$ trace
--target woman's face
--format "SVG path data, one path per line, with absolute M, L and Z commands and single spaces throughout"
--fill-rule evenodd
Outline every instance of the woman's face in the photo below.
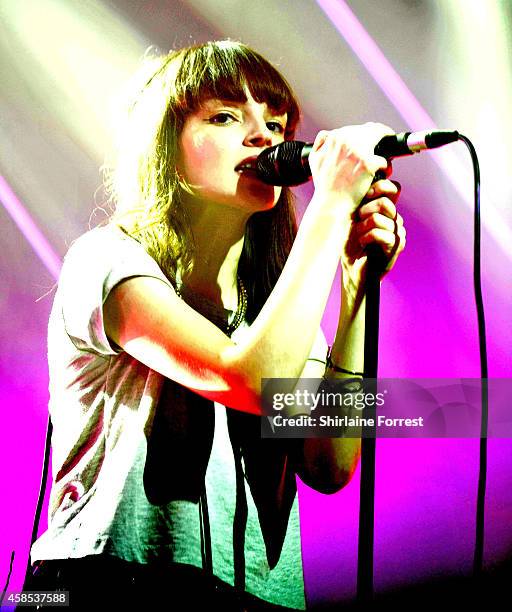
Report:
M 271 208 L 278 200 L 282 188 L 267 185 L 258 179 L 254 167 L 254 161 L 260 152 L 270 146 L 283 142 L 287 115 L 277 115 L 264 103 L 257 103 L 247 89 L 247 101 L 242 103 L 215 99 L 209 99 L 204 102 L 201 108 L 187 117 L 180 138 L 180 157 L 178 165 L 179 172 L 192 188 L 194 198 L 205 203 L 235 207 L 250 213 Z

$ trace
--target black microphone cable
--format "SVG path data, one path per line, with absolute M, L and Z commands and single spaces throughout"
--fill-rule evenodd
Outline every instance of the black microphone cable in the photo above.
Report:
M 32 546 L 36 540 L 39 526 L 40 518 L 44 501 L 48 475 L 51 444 L 52 426 L 50 416 L 48 416 L 44 452 L 44 456 L 42 472 L 38 498 L 32 529 L 31 539 L 22 590 L 24 591 L 31 572 L 30 553 Z M 0 607 L 1 607 L 9 585 L 15 554 L 14 549 L 11 554 L 10 566 L 9 571 L 4 588 L 0 596 Z
M 474 177 L 474 266 L 473 274 L 474 288 L 478 324 L 481 382 L 481 423 L 479 457 L 479 471 L 476 518 L 475 546 L 473 564 L 473 573 L 477 578 L 482 574 L 483 566 L 485 510 L 485 503 L 487 472 L 487 463 L 488 451 L 487 447 L 488 427 L 488 367 L 485 320 L 481 280 L 481 226 L 480 203 L 480 172 L 479 163 L 475 148 L 469 139 L 463 135 L 459 135 L 459 139 L 465 144 L 470 153 L 473 165 Z
M 481 227 L 480 204 L 480 170 L 476 151 L 470 140 L 457 132 L 451 132 L 458 137 L 450 141 L 460 140 L 468 147 L 472 159 L 474 174 L 474 241 L 473 260 L 474 264 L 473 277 L 474 291 L 478 322 L 479 349 L 481 376 L 481 417 L 478 490 L 477 495 L 475 527 L 475 540 L 473 564 L 473 576 L 479 580 L 483 571 L 486 481 L 487 473 L 488 399 L 488 372 L 485 321 L 481 282 Z M 364 605 L 371 602 L 373 597 L 374 520 L 375 474 L 375 447 L 376 439 L 367 439 L 361 453 L 361 478 L 357 589 L 358 600 Z M 405 145 L 409 133 L 397 139 L 391 138 L 389 142 L 392 147 Z M 397 156 L 410 154 L 404 149 L 397 152 Z M 446 136 L 450 138 L 450 132 L 445 132 Z M 417 149 L 434 148 L 428 146 Z M 375 152 L 382 154 L 382 150 Z M 363 475 L 363 463 L 365 468 Z M 394 156 L 389 154 L 389 158 Z
M 485 506 L 488 454 L 488 428 L 489 406 L 488 379 L 488 366 L 485 319 L 482 291 L 481 272 L 481 227 L 480 192 L 480 170 L 478 158 L 475 147 L 467 137 L 457 132 L 445 131 L 427 133 L 423 143 L 411 142 L 409 137 L 416 135 L 407 133 L 401 134 L 396 139 L 392 137 L 384 137 L 375 150 L 378 155 L 384 152 L 378 148 L 385 149 L 388 140 L 391 147 L 401 147 L 396 149 L 396 156 L 407 155 L 406 146 L 413 152 L 418 152 L 425 149 L 435 148 L 453 141 L 455 137 L 466 145 L 469 151 L 473 167 L 474 181 L 474 235 L 473 258 L 473 280 L 478 329 L 481 388 L 481 413 L 479 459 L 479 472 L 477 494 L 475 526 L 475 542 L 473 562 L 473 574 L 476 578 L 480 577 L 483 571 L 483 561 L 485 526 Z
M 49 469 L 50 454 L 51 446 L 51 438 L 53 429 L 50 415 L 48 415 L 44 453 L 43 465 L 40 485 L 37 503 L 32 530 L 31 539 L 25 574 L 24 585 L 26 584 L 31 572 L 30 551 L 37 537 L 40 519 L 45 496 Z
M 6 580 L 3 591 L 0 595 L 0 609 L 1 609 L 5 595 L 9 585 L 11 574 L 12 574 L 13 564 L 15 556 L 15 552 L 14 549 L 11 553 L 11 557 L 10 562 L 8 574 Z

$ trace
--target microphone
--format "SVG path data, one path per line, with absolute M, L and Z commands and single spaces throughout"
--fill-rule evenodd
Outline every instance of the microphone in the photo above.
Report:
M 256 161 L 256 171 L 259 179 L 268 184 L 280 186 L 295 186 L 306 182 L 312 177 L 308 159 L 314 143 L 307 143 L 300 141 L 286 141 L 266 149 L 259 154 Z M 407 132 L 384 136 L 375 147 L 375 154 L 389 159 L 414 154 L 426 149 L 433 149 L 458 140 L 460 135 L 457 131 L 441 130 L 433 131 Z

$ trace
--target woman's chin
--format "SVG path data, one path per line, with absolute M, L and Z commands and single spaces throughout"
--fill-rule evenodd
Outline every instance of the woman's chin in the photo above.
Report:
M 238 186 L 237 193 L 248 206 L 257 207 L 261 210 L 270 210 L 276 205 L 281 193 L 281 188 L 266 184 L 258 179 L 255 180 L 244 182 L 244 184 L 239 183 Z

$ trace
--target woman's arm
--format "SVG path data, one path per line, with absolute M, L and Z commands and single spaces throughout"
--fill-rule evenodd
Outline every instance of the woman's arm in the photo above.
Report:
M 105 325 L 108 337 L 142 363 L 204 396 L 233 408 L 259 414 L 261 410 L 261 379 L 279 377 L 298 378 L 303 370 L 322 317 L 341 253 L 340 243 L 345 245 L 351 228 L 353 214 L 366 193 L 377 170 L 386 167 L 386 160 L 373 154 L 374 146 L 389 129 L 379 124 L 366 124 L 320 133 L 317 137 L 310 159 L 315 185 L 315 194 L 302 220 L 295 242 L 279 280 L 262 310 L 240 343 L 236 344 L 211 323 L 180 300 L 171 287 L 156 279 L 143 277 L 129 279 L 119 284 L 109 295 L 104 306 Z
M 399 185 L 388 180 L 382 180 L 375 183 L 365 203 L 359 210 L 342 258 L 342 290 L 340 315 L 336 334 L 331 353 L 331 360 L 338 367 L 355 372 L 362 372 L 364 367 L 365 306 L 364 287 L 364 276 L 366 261 L 363 248 L 370 242 L 378 242 L 388 257 L 388 272 L 405 246 L 405 231 L 402 218 L 397 212 L 395 203 L 399 195 Z M 303 481 L 314 489 L 326 494 L 337 492 L 349 482 L 357 466 L 361 449 L 360 438 L 310 438 L 304 440 L 303 453 L 299 460 L 297 472 Z M 319 363 L 309 362 L 303 374 L 304 378 L 324 377 L 331 380 L 353 377 L 349 374 L 337 372 L 330 368 L 324 370 Z
M 303 482 L 312 488 L 324 494 L 331 494 L 337 492 L 349 483 L 356 469 L 360 455 L 361 447 L 360 439 L 355 437 L 345 438 L 312 437 L 303 439 L 302 452 L 297 454 L 297 473 Z M 333 346 L 343 355 L 347 350 L 359 356 L 364 345 L 364 302 L 360 310 L 350 321 L 346 321 L 350 329 L 345 327 L 340 335 L 340 326 Z M 330 379 L 339 378 L 354 378 L 348 375 L 336 373 L 316 362 L 307 362 L 302 378 Z

